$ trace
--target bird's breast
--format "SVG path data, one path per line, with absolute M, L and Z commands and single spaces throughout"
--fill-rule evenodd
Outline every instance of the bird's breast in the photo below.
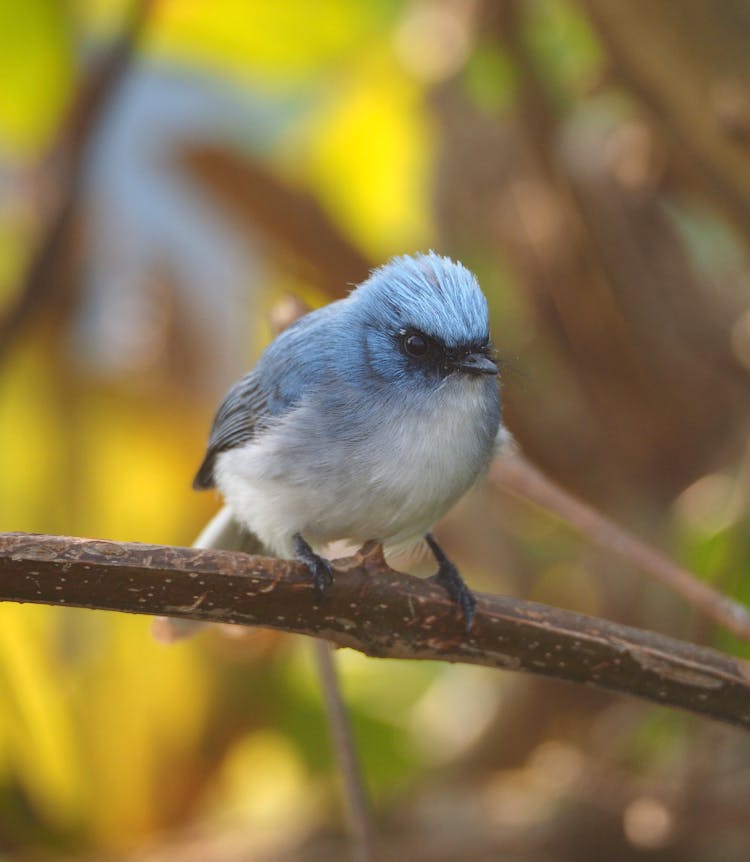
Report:
M 336 405 L 326 411 L 306 404 L 256 440 L 218 457 L 218 486 L 241 521 L 277 553 L 288 553 L 289 537 L 299 531 L 316 545 L 342 538 L 361 542 L 370 539 L 399 543 L 423 534 L 470 488 L 489 464 L 499 424 L 499 395 L 491 387 L 495 380 L 448 380 L 430 398 L 423 393 L 362 404 Z
M 450 381 L 434 394 L 432 399 L 424 399 L 411 403 L 408 398 L 394 411 L 395 415 L 381 425 L 380 434 L 392 447 L 393 458 L 404 463 L 414 462 L 418 466 L 433 465 L 446 474 L 476 471 L 484 461 L 490 457 L 499 419 L 491 403 L 488 404 L 487 389 L 482 385 L 483 381 L 459 380 L 451 386 Z
M 493 401 L 494 393 L 485 385 L 486 381 L 458 379 L 454 382 L 449 380 L 431 399 L 421 399 L 395 406 L 390 416 L 385 417 L 370 441 L 369 470 L 372 491 L 391 503 L 401 518 L 423 520 L 427 526 L 443 514 L 481 475 L 489 463 L 499 425 L 499 402 Z

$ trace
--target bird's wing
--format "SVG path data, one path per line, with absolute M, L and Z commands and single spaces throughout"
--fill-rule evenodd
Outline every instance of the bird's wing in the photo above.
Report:
M 193 481 L 193 487 L 197 490 L 208 489 L 214 487 L 214 469 L 216 457 L 222 452 L 236 447 L 252 439 L 269 414 L 266 393 L 260 385 L 257 374 L 254 370 L 232 386 L 220 406 L 214 420 L 203 461 Z
M 302 400 L 322 374 L 320 350 L 312 351 L 307 348 L 318 327 L 325 327 L 335 312 L 333 303 L 301 318 L 279 335 L 264 353 L 254 369 L 230 388 L 215 417 L 204 459 L 193 481 L 193 487 L 197 490 L 213 488 L 215 484 L 214 469 L 217 456 L 222 452 L 239 446 L 253 439 L 271 419 L 279 418 Z

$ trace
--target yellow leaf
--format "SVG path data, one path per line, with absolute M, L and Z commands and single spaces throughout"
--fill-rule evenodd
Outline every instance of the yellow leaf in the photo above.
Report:
M 4 82 L 0 90 L 0 149 L 15 154 L 38 150 L 46 144 L 69 94 L 74 74 L 74 68 L 64 4 L 51 3 L 46 0 L 25 0 L 18 2 L 6 1 L 0 5 L 0 81 Z

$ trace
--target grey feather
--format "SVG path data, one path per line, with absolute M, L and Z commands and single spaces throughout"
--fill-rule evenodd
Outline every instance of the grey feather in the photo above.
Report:
M 216 458 L 223 452 L 240 446 L 255 438 L 268 424 L 270 420 L 280 417 L 301 400 L 315 382 L 323 377 L 321 350 L 306 351 L 307 342 L 320 330 L 335 330 L 331 325 L 338 302 L 306 314 L 280 334 L 263 353 L 255 368 L 231 387 L 219 408 L 213 423 L 205 456 L 192 485 L 197 491 L 215 487 L 214 471 Z
M 209 489 L 215 486 L 213 471 L 216 457 L 222 452 L 240 445 L 252 439 L 267 417 L 267 400 L 263 391 L 259 385 L 256 373 L 250 372 L 230 388 L 215 417 L 203 461 L 193 481 L 193 487 L 197 490 Z

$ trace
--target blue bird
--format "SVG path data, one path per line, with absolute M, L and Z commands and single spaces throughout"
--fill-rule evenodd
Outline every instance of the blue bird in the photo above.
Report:
M 254 369 L 230 389 L 215 418 L 204 460 L 194 480 L 195 489 L 217 488 L 224 497 L 229 516 L 256 536 L 272 554 L 303 561 L 321 593 L 332 581 L 332 569 L 320 552 L 333 540 L 380 541 L 388 548 L 408 546 L 424 538 L 438 562 L 437 581 L 445 587 L 461 610 L 468 631 L 475 613 L 475 598 L 430 532 L 433 525 L 484 473 L 497 446 L 508 436 L 502 425 L 498 372 L 490 339 L 487 303 L 475 277 L 462 265 L 432 252 L 393 258 L 343 299 L 308 314 L 280 334 L 263 353 Z

